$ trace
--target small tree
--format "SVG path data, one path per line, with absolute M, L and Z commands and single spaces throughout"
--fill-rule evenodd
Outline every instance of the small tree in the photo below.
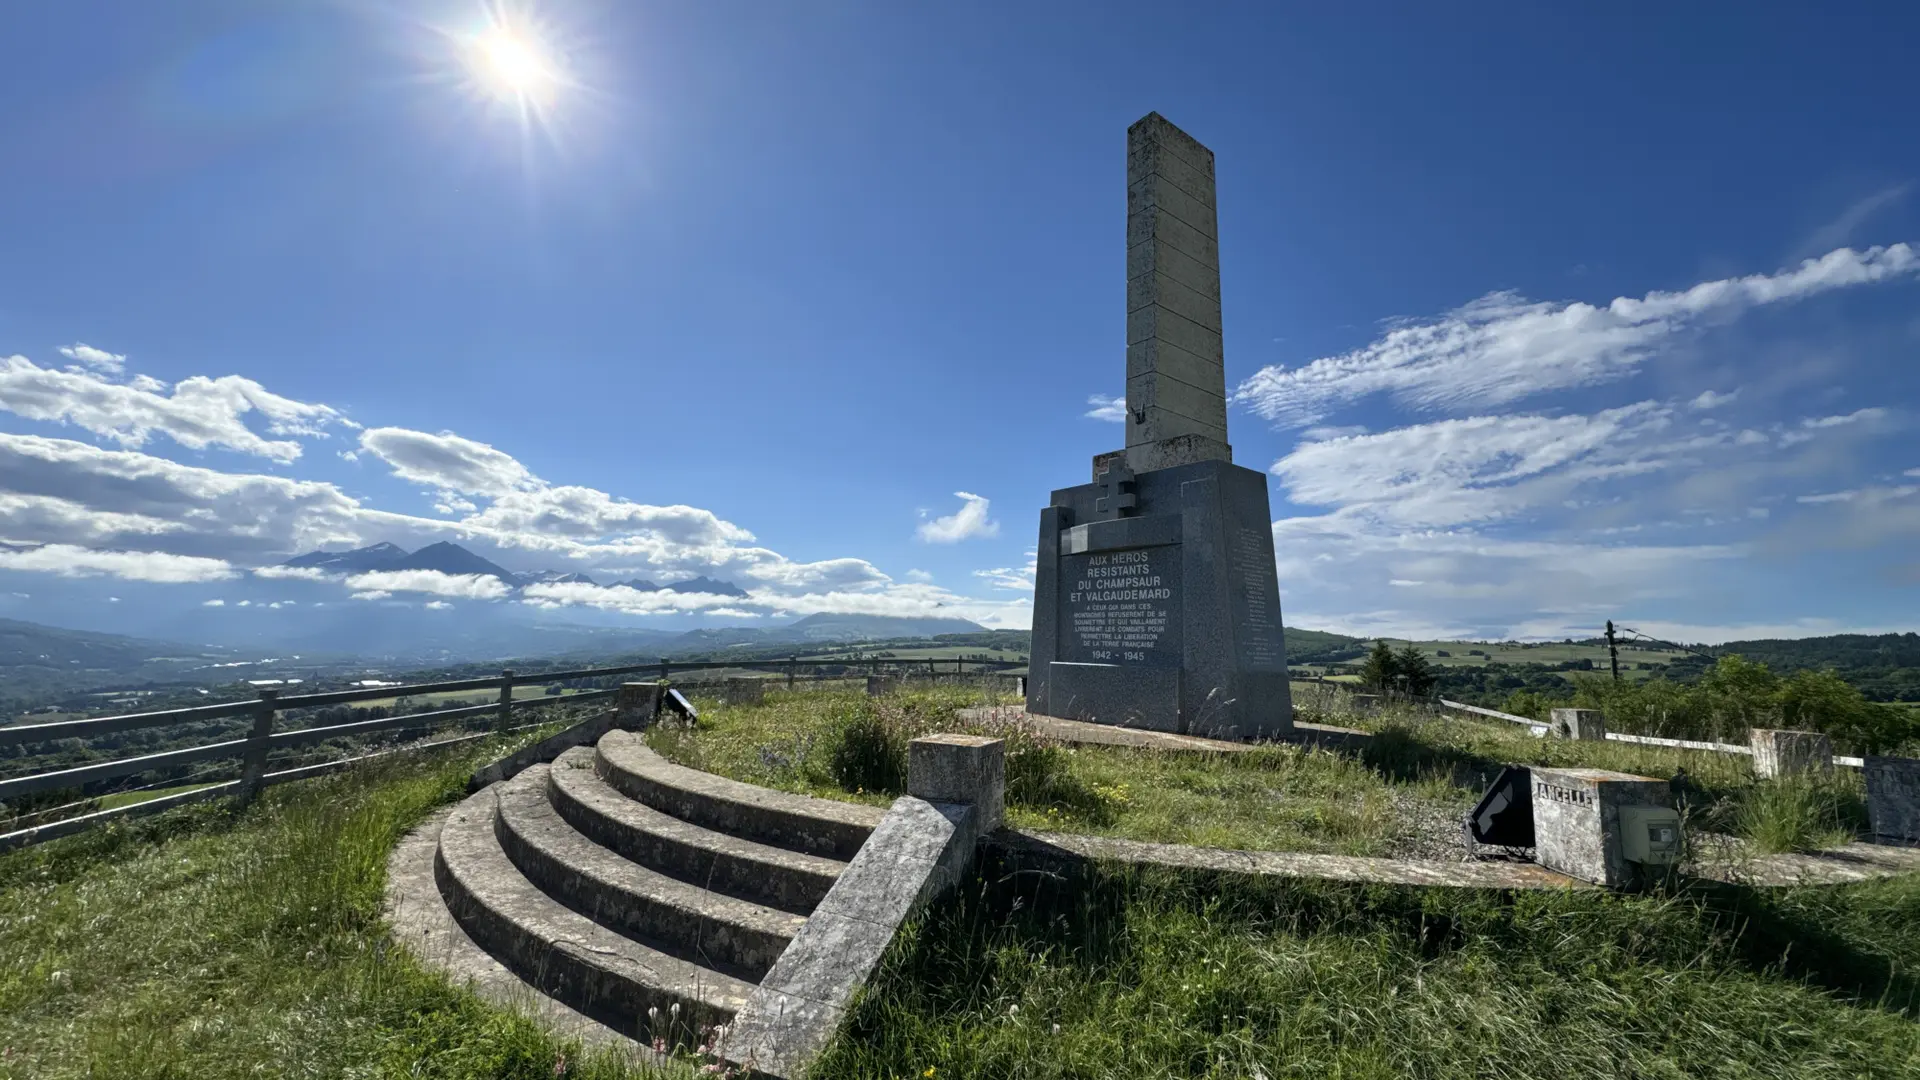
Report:
M 1426 659 L 1410 641 L 1394 657 L 1397 680 L 1409 696 L 1423 699 L 1432 693 L 1436 680 Z
M 1393 687 L 1400 672 L 1395 654 L 1385 640 L 1379 640 L 1373 645 L 1360 671 L 1362 683 L 1383 693 Z

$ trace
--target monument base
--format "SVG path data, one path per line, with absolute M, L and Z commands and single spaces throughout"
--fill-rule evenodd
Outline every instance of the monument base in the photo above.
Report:
M 1277 739 L 1292 731 L 1292 712 L 1281 625 L 1265 475 L 1215 458 L 1134 475 L 1119 455 L 1102 455 L 1100 481 L 1057 491 L 1041 516 L 1033 641 L 1026 707 L 1032 714 L 1221 739 Z

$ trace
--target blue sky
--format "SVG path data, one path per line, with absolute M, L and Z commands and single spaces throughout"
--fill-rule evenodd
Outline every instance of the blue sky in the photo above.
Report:
M 582 586 L 507 599 L 472 581 L 335 581 L 339 602 L 544 603 L 668 626 L 839 610 L 972 616 L 990 625 L 1026 626 L 1036 511 L 1124 437 L 1097 400 L 1123 390 L 1125 127 L 1157 109 L 1217 153 L 1230 428 L 1238 463 L 1270 472 L 1283 605 L 1289 625 L 1399 635 L 1556 637 L 1589 633 L 1607 618 L 1688 640 L 1914 627 L 1920 536 L 1920 155 L 1907 105 L 1920 12 L 1893 4 L 1819 16 L 1797 6 L 1475 6 L 1472 15 L 1408 6 L 1017 4 L 540 3 L 503 9 L 536 54 L 524 97 L 501 82 L 479 4 L 69 1 L 0 11 L 0 39 L 20 44 L 0 73 L 0 528 L 0 615 L 110 624 L 70 609 L 73 582 L 189 606 L 272 582 L 252 570 L 312 547 L 453 539 L 512 568 L 738 581 L 754 597 L 681 600 Z

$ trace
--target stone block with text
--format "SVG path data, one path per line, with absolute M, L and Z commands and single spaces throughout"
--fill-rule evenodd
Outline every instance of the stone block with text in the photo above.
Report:
M 1072 719 L 1229 739 L 1277 738 L 1293 731 L 1266 474 L 1232 464 L 1226 429 L 1213 154 L 1156 113 L 1128 130 L 1127 448 L 1094 457 L 1092 483 L 1055 490 L 1040 522 L 1028 712 Z

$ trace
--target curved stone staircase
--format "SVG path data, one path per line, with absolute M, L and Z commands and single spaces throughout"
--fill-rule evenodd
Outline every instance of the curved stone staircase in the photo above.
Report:
M 613 1034 L 637 1040 L 691 1041 L 701 1028 L 731 1021 L 885 814 L 879 809 L 774 792 L 672 764 L 651 751 L 636 733 L 614 730 L 592 748 L 579 747 L 474 794 L 395 853 L 392 880 L 405 895 L 394 902 L 394 922 L 432 962 L 469 977 L 480 990 L 553 999 L 528 1002 L 579 1021 L 578 1033 L 600 1041 Z

